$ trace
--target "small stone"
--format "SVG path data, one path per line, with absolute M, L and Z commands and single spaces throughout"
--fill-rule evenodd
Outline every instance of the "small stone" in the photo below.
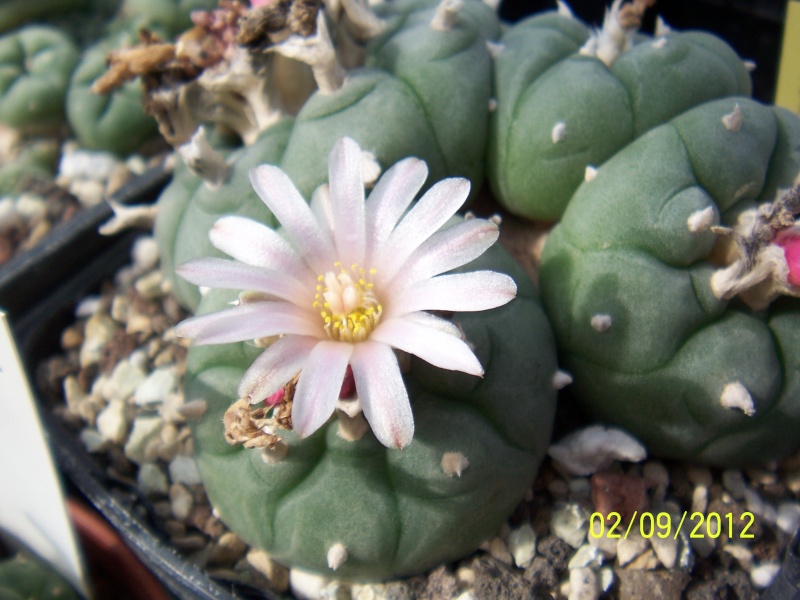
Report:
M 558 508 L 552 513 L 550 525 L 552 533 L 574 548 L 580 547 L 586 538 L 588 527 L 588 519 L 586 513 L 580 505 L 572 503 Z
M 29 222 L 43 218 L 47 212 L 47 203 L 45 199 L 38 195 L 28 193 L 24 193 L 16 199 L 15 207 L 17 214 L 21 216 L 24 220 Z
M 95 206 L 101 202 L 104 198 L 105 189 L 103 184 L 97 181 L 85 180 L 75 180 L 69 183 L 68 189 L 70 193 L 76 197 L 83 206 L 88 207 Z
M 193 494 L 179 483 L 173 483 L 169 489 L 169 494 L 171 511 L 175 518 L 181 521 L 186 521 L 191 513 L 194 502 Z
M 704 536 L 697 538 L 690 538 L 690 545 L 696 554 L 703 558 L 708 558 L 714 551 L 716 547 L 716 540 L 708 536 Z
M 60 344 L 61 342 L 61 348 L 66 351 L 75 349 L 80 347 L 84 340 L 83 331 L 74 325 L 65 329 L 62 334 Z
M 646 458 L 646 452 L 645 447 L 629 434 L 619 429 L 609 428 L 599 425 L 592 425 L 569 435 L 548 448 L 548 453 L 558 465 L 573 475 L 590 475 L 598 470 L 607 468 L 616 460 L 632 462 L 638 462 Z
M 460 574 L 453 575 L 446 566 L 442 565 L 433 570 L 426 579 L 424 592 L 426 597 L 435 598 L 453 598 L 457 596 L 459 592 L 459 576 L 464 582 L 469 581 L 468 586 L 474 585 L 475 577 L 475 572 L 468 568 L 464 567 L 458 570 Z
M 659 567 L 660 563 L 652 548 L 649 548 L 628 564 L 627 569 L 632 570 L 652 570 Z
M 150 236 L 146 236 L 136 240 L 133 246 L 131 253 L 134 268 L 143 273 L 147 271 L 155 269 L 158 265 L 159 257 L 159 252 L 158 245 L 154 237 Z
M 202 482 L 196 462 L 193 458 L 186 456 L 177 456 L 169 463 L 169 469 L 170 479 L 175 482 L 181 483 L 187 485 L 196 485 Z
M 777 517 L 775 522 L 778 527 L 784 532 L 791 535 L 800 529 L 800 503 L 796 502 L 785 502 L 778 505 L 777 510 Z
M 672 569 L 676 565 L 678 554 L 678 548 L 679 544 L 678 540 L 672 535 L 663 538 L 656 534 L 650 538 L 650 543 L 655 553 L 662 565 L 668 569 Z
M 742 544 L 726 543 L 721 549 L 722 551 L 727 553 L 734 557 L 745 570 L 750 571 L 753 566 L 753 553 L 748 547 Z
M 126 439 L 129 423 L 126 403 L 120 399 L 113 399 L 98 415 L 96 421 L 97 430 L 104 439 L 116 444 L 122 444 Z
M 641 535 L 637 528 L 631 530 L 628 536 L 618 540 L 617 549 L 616 547 L 617 563 L 621 566 L 625 566 L 642 554 L 649 547 L 649 541 Z
M 207 401 L 200 399 L 195 399 L 184 404 L 177 410 L 181 415 L 187 419 L 193 420 L 197 420 L 203 417 L 207 410 Z
M 442 457 L 441 462 L 441 468 L 447 477 L 461 477 L 462 473 L 469 465 L 469 460 L 462 452 L 445 452 Z
M 744 497 L 744 493 L 746 485 L 742 472 L 738 469 L 728 469 L 723 472 L 721 477 L 724 488 L 729 491 L 733 499 L 738 500 L 742 500 Z
M 524 576 L 527 581 L 529 581 L 533 590 L 547 590 L 554 589 L 558 582 L 558 574 L 555 569 L 548 560 L 540 556 L 536 556 L 529 567 L 525 571 Z
M 540 540 L 537 546 L 537 551 L 559 572 L 563 571 L 567 565 L 567 561 L 572 549 L 565 541 L 555 535 L 549 535 Z
M 152 371 L 140 385 L 136 389 L 134 395 L 134 403 L 140 406 L 143 406 L 164 401 L 168 394 L 176 392 L 179 380 L 176 368 L 173 366 L 158 368 Z
M 599 471 L 591 477 L 591 498 L 596 511 L 606 516 L 613 512 L 619 513 L 626 524 L 635 514 L 640 514 L 648 510 L 650 505 L 647 493 L 649 485 L 645 479 L 613 471 Z
M 607 559 L 611 559 L 616 555 L 618 543 L 620 542 L 620 538 L 609 538 L 608 536 L 611 532 L 610 528 L 604 528 L 602 536 L 596 535 L 590 531 L 588 538 L 589 544 L 594 547 Z M 618 535 L 620 532 L 613 532 Z
M 489 598 L 496 600 L 533 600 L 533 592 L 529 584 L 522 575 L 510 570 L 500 563 L 485 559 L 478 559 L 473 562 L 473 567 L 476 577 L 472 592 L 473 596 L 478 599 Z
M 504 541 L 499 537 L 495 537 L 490 540 L 488 550 L 489 554 L 495 559 L 501 563 L 510 566 L 514 564 L 514 560 L 513 557 Z
M 139 366 L 135 365 L 128 359 L 124 359 L 115 366 L 109 378 L 99 391 L 104 398 L 109 401 L 116 399 L 122 400 L 126 400 L 134 393 L 138 386 L 143 383 L 147 376 L 145 370 Z
M 614 570 L 610 567 L 604 567 L 598 570 L 598 581 L 600 588 L 601 592 L 608 592 L 611 588 L 615 580 Z
M 146 449 L 151 441 L 160 439 L 160 431 L 163 425 L 163 421 L 160 417 L 154 416 L 139 416 L 134 419 L 133 426 L 126 443 L 124 447 L 124 452 L 127 458 L 138 464 L 142 464 L 145 460 Z
M 590 479 L 585 477 L 572 478 L 568 483 L 568 488 L 571 495 L 577 498 L 590 498 L 592 489 Z
M 595 572 L 590 568 L 582 568 L 570 569 L 568 600 L 595 600 L 600 597 L 600 592 Z
M 301 600 L 315 600 L 328 596 L 322 596 L 329 581 L 326 577 L 295 568 L 288 572 L 287 577 L 293 596 Z M 255 552 L 251 550 L 247 555 L 247 559 L 250 564 L 266 575 L 261 569 L 262 562 L 264 566 L 275 564 L 264 552 L 262 556 L 253 556 L 258 564 L 254 563 L 250 556 Z
M 519 567 L 525 569 L 532 561 L 536 553 L 536 535 L 531 525 L 526 523 L 511 531 L 508 538 L 508 548 L 512 555 L 515 564 Z
M 662 571 L 630 570 L 626 569 L 617 572 L 620 582 L 619 596 L 620 600 L 638 600 L 644 598 L 651 600 L 669 600 L 682 597 L 682 593 L 691 579 L 690 575 L 682 570 Z
M 95 429 L 90 428 L 86 428 L 80 431 L 80 439 L 88 453 L 97 453 L 103 451 L 107 440 Z
M 588 544 L 584 544 L 578 549 L 569 561 L 567 566 L 569 570 L 580 569 L 586 567 L 599 567 L 603 562 L 603 558 L 598 548 Z
M 103 355 L 104 346 L 111 340 L 116 330 L 116 326 L 113 320 L 107 315 L 99 312 L 94 314 L 87 320 L 84 331 L 84 341 L 80 351 L 79 360 L 81 368 L 86 368 L 99 362 Z
M 753 568 L 750 574 L 752 583 L 756 588 L 763 589 L 768 588 L 780 570 L 780 564 L 776 563 L 765 563 Z
M 137 477 L 137 486 L 140 492 L 145 496 L 160 495 L 166 495 L 169 491 L 169 483 L 166 475 L 158 465 L 151 463 L 146 463 L 140 466 Z
M 143 298 L 152 299 L 158 298 L 164 295 L 163 282 L 164 284 L 164 277 L 162 271 L 152 271 L 138 278 L 135 283 L 135 289 Z
M 645 480 L 657 486 L 662 486 L 667 487 L 670 482 L 669 472 L 662 463 L 654 461 L 649 461 L 643 465 L 642 476 Z
M 691 511 L 693 512 L 705 513 L 708 505 L 708 488 L 703 485 L 699 485 L 693 489 Z
M 763 517 L 765 513 L 766 506 L 764 501 L 758 493 L 753 489 L 747 486 L 744 491 L 744 498 L 747 509 L 755 515 Z

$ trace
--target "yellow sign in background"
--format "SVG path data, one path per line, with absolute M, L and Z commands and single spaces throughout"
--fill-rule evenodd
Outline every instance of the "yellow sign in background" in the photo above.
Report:
M 789 0 L 787 5 L 782 47 L 775 103 L 800 114 L 800 0 Z

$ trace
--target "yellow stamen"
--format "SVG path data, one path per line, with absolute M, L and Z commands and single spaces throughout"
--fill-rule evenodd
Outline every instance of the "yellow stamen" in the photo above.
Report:
M 373 284 L 364 277 L 366 272 L 356 264 L 352 265 L 349 271 L 341 268 L 341 263 L 336 262 L 333 269 L 340 269 L 338 274 L 331 270 L 316 279 L 324 284 L 317 287 L 313 308 L 318 309 L 322 306 L 320 314 L 324 324 L 324 328 L 330 338 L 335 341 L 354 342 L 366 340 L 379 321 L 383 309 L 373 291 Z M 369 275 L 374 275 L 377 271 L 370 268 Z

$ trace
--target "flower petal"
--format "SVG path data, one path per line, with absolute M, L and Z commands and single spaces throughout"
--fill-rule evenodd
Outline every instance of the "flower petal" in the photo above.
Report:
M 450 270 L 464 265 L 482 255 L 499 237 L 498 226 L 488 220 L 475 218 L 464 221 L 435 233 L 417 248 L 391 283 L 388 295 L 392 295 L 397 290 L 422 279 L 435 276 Z
M 346 265 L 364 263 L 365 241 L 365 224 L 364 187 L 362 175 L 362 155 L 360 147 L 354 140 L 346 137 L 338 140 L 329 156 L 329 183 L 333 212 L 334 238 L 339 260 Z
M 280 169 L 272 165 L 262 165 L 250 170 L 250 180 L 255 191 L 277 218 L 283 227 L 289 240 L 301 256 L 315 271 L 322 272 L 322 268 L 328 268 L 334 253 L 333 243 L 328 234 L 320 226 L 311 210 L 286 174 Z
M 196 285 L 216 288 L 260 292 L 286 300 L 301 306 L 312 302 L 311 291 L 288 273 L 214 257 L 192 259 L 176 268 L 176 273 L 186 280 Z
M 461 178 L 449 178 L 439 182 L 429 189 L 404 217 L 393 231 L 380 253 L 380 270 L 378 275 L 384 283 L 390 281 L 413 252 L 445 223 L 463 204 L 469 194 L 470 184 L 468 180 Z
M 399 220 L 423 185 L 428 175 L 427 163 L 416 158 L 411 157 L 400 161 L 387 170 L 378 181 L 366 201 L 366 225 L 367 237 L 366 242 L 367 262 L 372 263 Z
M 388 345 L 367 341 L 355 345 L 350 362 L 355 380 L 356 389 L 365 416 L 378 440 L 385 446 L 400 449 L 409 444 L 413 436 L 414 430 L 413 414 L 407 392 L 394 351 Z
M 301 370 L 308 355 L 320 339 L 302 336 L 287 336 L 280 339 L 265 349 L 247 370 L 239 384 L 238 392 L 239 398 L 248 398 L 252 402 L 259 402 L 273 394 L 281 388 Z
M 299 379 L 295 392 L 292 409 L 293 428 L 303 438 L 315 432 L 326 422 L 333 412 L 338 399 L 347 366 L 353 351 L 353 346 L 347 343 L 328 341 L 318 342 L 308 355 Z
M 215 222 L 209 233 L 209 237 L 213 245 L 233 258 L 246 264 L 286 272 L 300 279 L 306 274 L 311 274 L 289 242 L 277 232 L 263 224 L 251 219 L 235 215 L 222 216 Z
M 515 297 L 517 288 L 513 279 L 505 274 L 492 271 L 475 271 L 464 273 L 448 274 L 422 280 L 406 288 L 390 301 L 389 314 L 393 317 L 420 310 L 469 311 L 482 311 L 504 305 Z
M 461 333 L 458 327 L 452 322 L 448 320 L 431 314 L 426 312 L 414 312 L 403 315 L 403 320 L 411 320 L 424 326 L 433 328 L 453 336 L 460 338 Z
M 311 336 L 319 338 L 325 334 L 320 324 L 313 319 L 314 315 L 286 302 L 255 302 L 244 304 L 217 312 L 190 318 L 179 323 L 175 329 L 176 335 L 193 339 L 196 345 L 231 343 L 284 334 Z
M 439 329 L 420 324 L 413 319 L 397 318 L 384 321 L 371 333 L 370 340 L 383 343 L 417 356 L 435 366 L 443 369 L 460 371 L 477 376 L 483 376 L 483 370 L 477 358 L 465 343 L 459 338 L 444 332 Z
M 334 227 L 333 220 L 333 210 L 329 184 L 324 184 L 317 187 L 317 189 L 313 192 L 310 204 L 311 209 L 317 221 L 322 229 L 328 233 L 330 239 L 333 239 L 333 231 Z

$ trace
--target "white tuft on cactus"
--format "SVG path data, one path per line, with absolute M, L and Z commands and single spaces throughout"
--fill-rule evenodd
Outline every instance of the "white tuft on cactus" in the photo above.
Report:
M 562 142 L 566 139 L 566 123 L 563 121 L 558 121 L 553 127 L 551 131 L 551 139 L 554 144 Z
M 612 319 L 611 315 L 607 314 L 597 314 L 592 316 L 590 323 L 591 327 L 598 332 L 604 332 L 610 329 L 612 325 Z
M 699 209 L 691 213 L 687 220 L 687 227 L 690 232 L 694 234 L 700 234 L 709 230 L 715 219 L 715 210 L 711 205 L 703 209 Z
M 590 182 L 594 180 L 597 174 L 597 168 L 588 164 L 585 168 L 584 179 L 586 182 Z
M 553 377 L 552 382 L 553 389 L 560 390 L 574 382 L 571 374 L 566 371 L 562 370 L 557 370 Z
M 446 452 L 442 457 L 440 465 L 443 471 L 447 477 L 458 477 L 460 478 L 463 472 L 469 465 L 469 460 L 462 452 Z
M 721 406 L 731 409 L 738 409 L 748 416 L 753 416 L 756 411 L 753 400 L 749 392 L 739 381 L 726 384 L 720 397 L 720 402 Z
M 345 546 L 339 542 L 330 547 L 327 553 L 327 563 L 330 569 L 334 571 L 344 564 L 348 558 L 348 552 Z
M 733 110 L 722 117 L 722 123 L 727 130 L 733 132 L 738 132 L 741 128 L 743 121 L 743 114 L 738 102 L 734 106 Z

